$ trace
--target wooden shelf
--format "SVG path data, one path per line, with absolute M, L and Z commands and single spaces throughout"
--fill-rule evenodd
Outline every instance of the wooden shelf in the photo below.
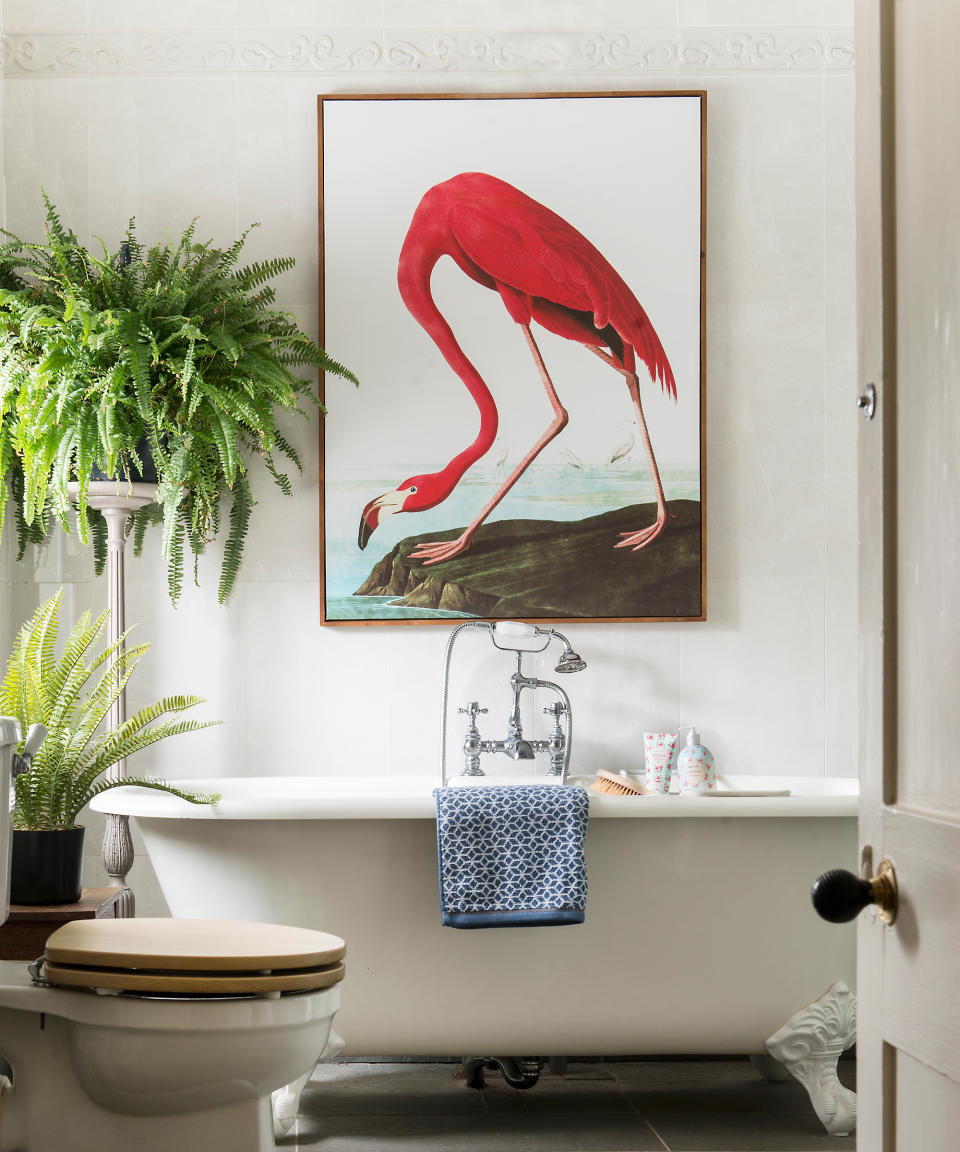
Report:
M 79 900 L 75 903 L 45 906 L 11 905 L 8 919 L 0 928 L 0 960 L 33 961 L 43 954 L 47 938 L 55 929 L 68 922 L 83 919 L 114 918 L 117 914 L 117 903 L 123 891 L 121 887 L 83 889 Z

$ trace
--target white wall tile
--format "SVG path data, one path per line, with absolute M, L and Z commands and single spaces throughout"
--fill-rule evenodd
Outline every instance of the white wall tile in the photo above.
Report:
M 88 0 L 4 0 L 2 13 L 3 31 L 7 34 L 38 32 L 83 32 L 87 29 Z
M 273 0 L 268 4 L 260 0 L 237 0 L 238 22 L 240 26 L 275 27 L 293 26 L 315 28 L 362 25 L 375 28 L 383 26 L 388 0 Z
M 383 630 L 363 629 L 363 637 L 346 637 L 342 630 L 321 627 L 318 584 L 310 582 L 244 584 L 238 610 L 238 627 L 243 637 L 243 711 L 235 719 L 242 729 L 244 772 L 249 775 L 303 775 L 372 772 L 392 743 L 388 717 L 390 699 L 395 687 L 390 674 L 389 637 Z
M 823 21 L 828 30 L 833 27 L 838 27 L 847 33 L 854 26 L 855 0 L 823 0 Z
M 854 403 L 857 394 L 856 353 L 849 339 L 855 305 L 852 299 L 826 309 L 826 360 L 824 414 L 825 437 L 824 441 L 826 488 L 824 510 L 825 653 L 824 679 L 829 688 L 825 702 L 825 770 L 829 775 L 843 771 L 837 765 L 849 765 L 848 774 L 854 774 L 857 765 L 858 575 L 857 435 L 863 418 Z
M 237 90 L 238 141 L 237 152 L 237 184 L 238 210 L 242 228 L 256 221 L 261 225 L 250 234 L 244 249 L 247 260 L 268 259 L 282 255 L 296 258 L 296 266 L 276 282 L 279 307 L 309 304 L 316 307 L 318 296 L 318 146 L 317 79 L 313 76 L 253 76 L 240 78 Z
M 236 81 L 231 77 L 204 76 L 172 78 L 149 75 L 123 79 L 103 78 L 89 80 L 89 161 L 91 194 L 90 231 L 112 240 L 111 247 L 116 248 L 129 216 L 136 215 L 140 239 L 150 244 L 168 233 L 175 238 L 197 216 L 197 238 L 227 246 L 238 236 L 237 199 L 237 132 Z
M 800 580 L 770 579 L 761 574 L 734 581 L 708 580 L 709 620 L 683 633 L 681 718 L 697 725 L 704 743 L 714 752 L 718 772 L 817 776 L 823 774 L 824 705 L 822 589 L 820 603 L 813 602 Z M 845 767 L 831 762 L 830 774 L 850 774 Z
M 589 665 L 586 670 L 563 678 L 563 686 L 570 694 L 575 716 L 575 772 L 591 773 L 603 768 L 616 771 L 640 772 L 644 731 L 675 731 L 680 719 L 680 692 L 682 681 L 681 634 L 677 628 L 664 624 L 645 625 L 629 624 L 615 630 L 600 626 L 560 627 Z
M 845 399 L 853 370 L 852 73 L 827 59 L 825 45 L 853 40 L 847 1 L 835 8 L 819 0 L 643 0 L 452 4 L 439 0 L 208 0 L 157 7 L 104 0 L 78 6 L 5 0 L 1 19 L 6 35 L 39 34 L 38 58 L 12 62 L 3 90 L 7 226 L 35 231 L 40 221 L 39 186 L 44 184 L 76 230 L 118 236 L 131 213 L 148 240 L 200 216 L 199 234 L 227 244 L 252 220 L 263 221 L 247 242 L 250 259 L 291 253 L 298 266 L 278 282 L 279 301 L 317 333 L 316 95 L 323 91 L 559 91 L 703 88 L 708 90 L 707 247 L 708 621 L 681 625 L 559 625 L 590 665 L 562 682 L 575 707 L 575 769 L 640 769 L 643 731 L 696 722 L 723 770 L 812 774 L 851 772 L 855 703 L 851 578 L 855 568 L 855 418 Z M 441 657 L 449 630 L 444 627 L 326 627 L 319 624 L 318 452 L 315 420 L 284 422 L 307 465 L 288 499 L 260 476 L 245 563 L 230 606 L 215 604 L 222 540 L 201 561 L 201 588 L 188 584 L 178 609 L 170 609 L 156 531 L 139 560 L 128 559 L 128 618 L 153 645 L 129 694 L 132 708 L 175 690 L 208 696 L 205 715 L 224 719 L 223 727 L 159 744 L 130 767 L 174 776 L 433 772 L 438 760 Z M 29 553 L 10 573 L 8 604 L 16 624 L 62 581 L 71 613 L 99 605 L 106 592 L 77 541 L 64 539 Z M 507 698 L 504 669 L 482 637 L 457 657 L 449 741 L 463 742 L 456 706 L 474 697 L 490 704 L 485 729 L 502 736 Z M 165 905 L 145 856 L 133 875 L 142 914 Z M 530 717 L 545 701 L 524 702 Z
M 709 25 L 735 28 L 746 25 L 756 25 L 760 27 L 807 24 L 816 26 L 821 24 L 823 17 L 823 0 L 776 0 L 775 4 L 767 0 L 677 0 L 678 19 L 680 26 L 697 25 Z
M 752 307 L 755 301 L 785 303 L 823 300 L 824 164 L 823 85 L 807 76 L 777 76 L 745 80 L 728 76 L 708 81 L 708 208 L 707 235 L 710 296 L 731 294 L 742 310 Z
M 825 124 L 825 294 L 828 302 L 846 305 L 855 300 L 855 209 L 854 164 L 855 131 L 854 122 L 854 79 L 851 75 L 826 78 L 824 112 Z
M 61 211 L 62 221 L 82 235 L 87 232 L 89 212 L 88 152 L 90 129 L 89 94 L 84 80 L 70 79 L 53 85 L 4 83 L 3 103 L 4 127 L 5 226 L 25 239 L 41 238 L 45 211 L 42 199 L 42 190 Z
M 606 0 L 601 4 L 585 0 L 553 0 L 546 4 L 538 0 L 474 0 L 470 3 L 450 3 L 443 0 L 385 0 L 384 21 L 392 26 L 398 24 L 459 27 L 489 26 L 503 29 L 550 28 L 588 29 L 599 24 L 618 25 L 674 25 L 676 18 L 676 0 Z
M 237 0 L 165 0 L 161 8 L 152 0 L 89 0 L 88 22 L 91 30 L 141 29 L 216 28 L 234 28 L 237 20 Z
M 240 774 L 242 770 L 242 733 L 236 717 L 242 707 L 241 678 L 243 636 L 238 627 L 239 602 L 220 610 L 216 604 L 218 567 L 208 565 L 204 588 L 194 588 L 189 572 L 181 599 L 174 610 L 167 597 L 165 567 L 159 555 L 159 532 L 155 530 L 142 558 L 132 563 L 140 565 L 137 576 L 131 576 L 132 565 L 127 568 L 126 625 L 137 624 L 134 638 L 151 643 L 127 689 L 127 714 L 169 695 L 186 694 L 204 697 L 208 701 L 177 717 L 199 721 L 223 721 L 219 726 L 166 739 L 148 747 L 127 762 L 128 775 L 154 775 L 169 779 Z

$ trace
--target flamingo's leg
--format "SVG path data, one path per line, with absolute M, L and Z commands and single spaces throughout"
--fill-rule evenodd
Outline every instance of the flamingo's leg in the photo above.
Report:
M 639 531 L 619 533 L 622 539 L 613 547 L 620 548 L 628 547 L 635 551 L 644 548 L 659 536 L 666 526 L 668 518 L 665 496 L 649 433 L 643 412 L 637 374 L 628 370 L 616 359 L 596 346 L 586 345 L 600 358 L 621 373 L 625 377 L 629 393 L 637 414 L 638 425 L 646 452 L 657 501 L 657 516 L 653 525 Z
M 477 530 L 496 506 L 519 479 L 539 453 L 568 423 L 568 414 L 559 399 L 529 325 L 523 324 L 522 329 L 554 412 L 554 416 L 548 427 L 522 459 L 496 493 L 459 537 L 453 540 L 421 543 L 409 554 L 410 558 L 424 561 L 424 567 L 450 559 L 466 550 L 472 542 Z

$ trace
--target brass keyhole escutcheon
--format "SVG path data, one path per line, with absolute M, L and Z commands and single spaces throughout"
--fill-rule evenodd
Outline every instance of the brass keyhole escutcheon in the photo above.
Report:
M 895 922 L 898 909 L 898 889 L 895 870 L 890 860 L 885 857 L 881 862 L 876 876 L 869 881 L 874 893 L 873 903 L 876 904 L 878 916 L 884 924 L 891 925 Z

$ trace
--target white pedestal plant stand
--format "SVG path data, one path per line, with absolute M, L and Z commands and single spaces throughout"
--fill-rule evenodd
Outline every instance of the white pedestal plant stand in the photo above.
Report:
M 140 508 L 156 500 L 156 484 L 109 480 L 91 482 L 88 487 L 87 504 L 102 513 L 108 525 L 106 573 L 107 577 L 107 605 L 110 611 L 107 639 L 108 645 L 116 642 L 125 630 L 124 554 L 126 538 L 124 530 L 128 517 Z M 102 854 L 104 867 L 111 880 L 123 890 L 116 906 L 116 916 L 131 917 L 135 915 L 135 900 L 133 892 L 126 886 L 126 877 L 133 864 L 134 856 L 128 816 L 107 814 Z M 122 692 L 111 708 L 109 721 L 111 730 L 116 730 L 126 719 L 125 692 Z M 125 775 L 125 760 L 121 759 L 107 773 L 112 779 L 122 779 Z M 71 496 L 76 496 L 79 485 L 71 484 L 69 489 Z
M 156 485 L 113 481 L 89 483 L 87 504 L 104 515 L 108 525 L 107 582 L 107 599 L 110 616 L 108 624 L 108 645 L 116 642 L 125 630 L 125 597 L 124 582 L 125 526 L 131 513 L 156 500 Z M 135 895 L 126 884 L 126 877 L 135 861 L 128 816 L 108 813 L 102 852 L 103 865 L 108 875 L 122 891 L 117 901 L 115 916 L 132 918 L 135 914 Z M 314 1069 L 311 1068 L 297 1080 L 272 1094 L 271 1107 L 274 1136 L 280 1138 L 292 1127 L 298 1113 L 300 1096 Z M 115 731 L 126 719 L 125 693 L 121 693 L 110 712 L 110 728 Z M 328 1042 L 318 1061 L 334 1059 L 344 1047 L 344 1041 L 332 1030 Z M 108 771 L 114 780 L 125 777 L 125 760 L 121 760 Z M 76 495 L 77 484 L 69 485 L 72 497 Z M 0 1076 L 0 1096 L 6 1088 Z

